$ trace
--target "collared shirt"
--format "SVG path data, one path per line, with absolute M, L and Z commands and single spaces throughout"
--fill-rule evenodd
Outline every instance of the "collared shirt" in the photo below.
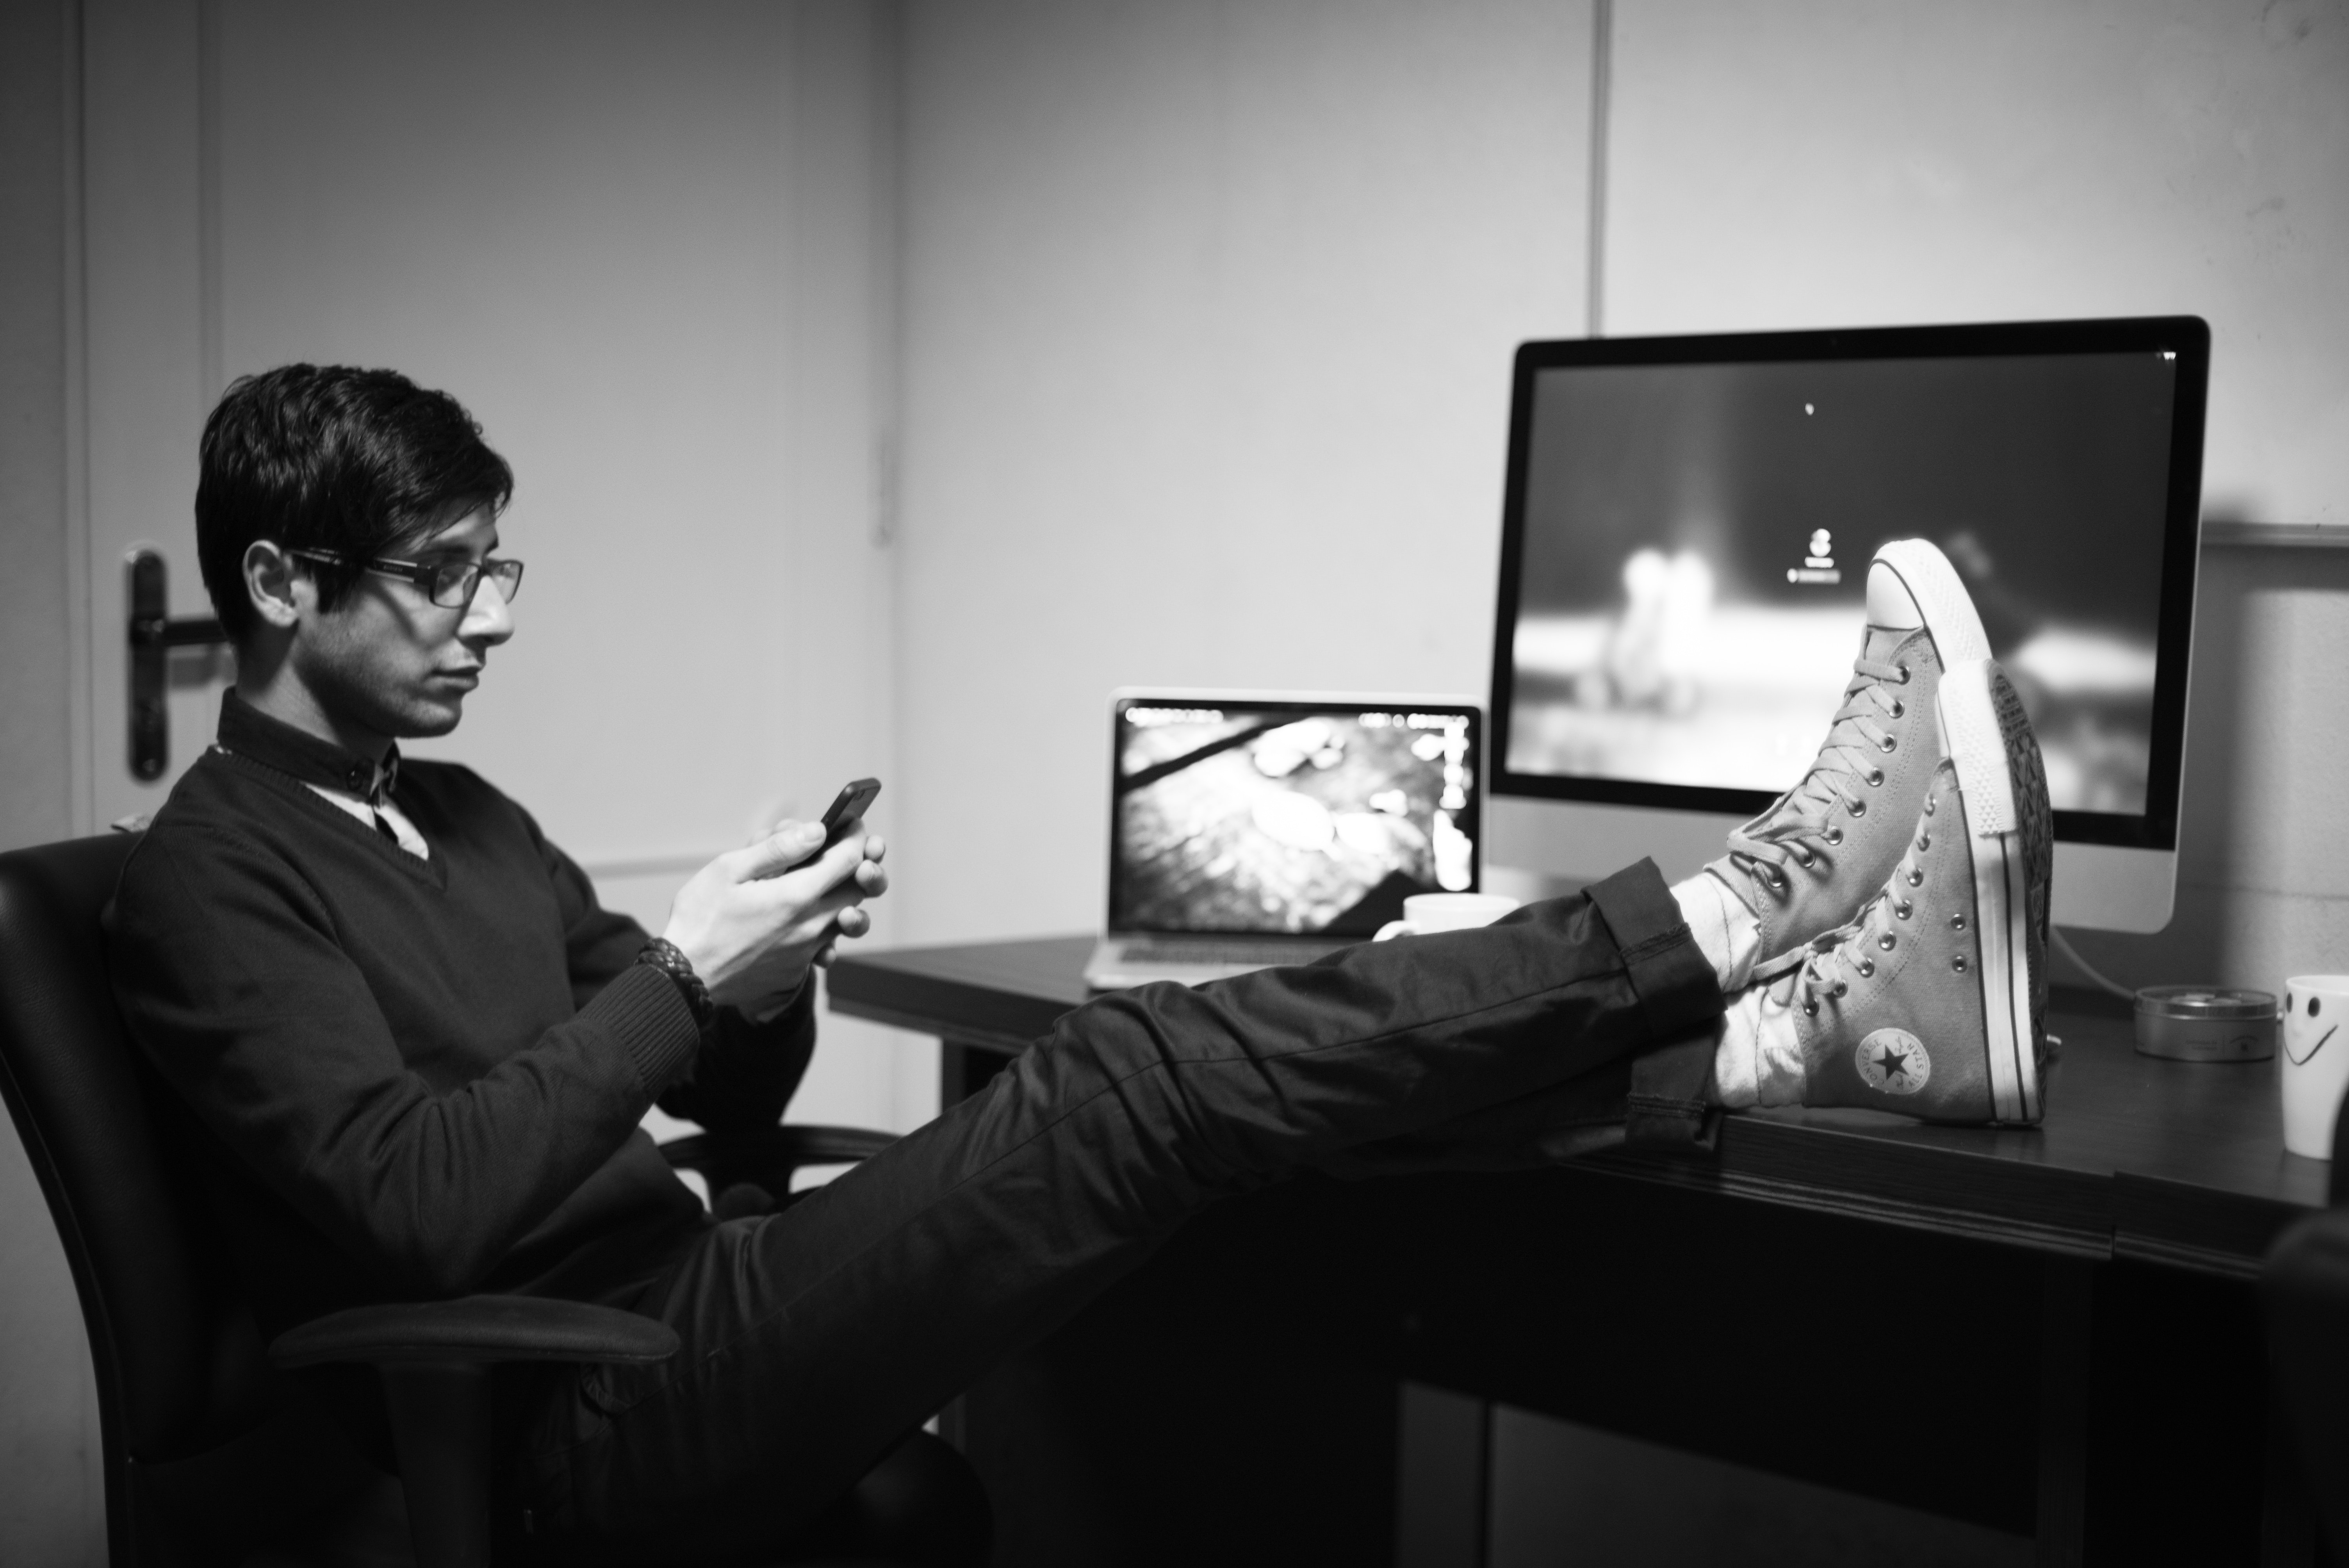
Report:
M 429 846 L 415 825 L 392 799 L 398 781 L 399 754 L 394 743 L 380 764 L 265 716 L 232 688 L 225 693 L 216 748 L 223 753 L 243 754 L 296 779 L 321 798 L 420 859 L 430 859 Z
M 392 839 L 402 849 L 420 858 L 429 859 L 429 847 L 410 820 L 391 799 L 391 790 L 396 784 L 399 759 L 396 743 L 378 769 L 373 785 L 364 794 L 332 789 L 305 780 L 307 789 L 379 831 L 388 826 Z

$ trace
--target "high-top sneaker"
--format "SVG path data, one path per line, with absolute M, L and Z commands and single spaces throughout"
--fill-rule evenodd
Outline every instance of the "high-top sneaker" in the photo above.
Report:
M 2014 690 L 1996 665 L 1984 659 L 1953 666 L 1943 674 L 1937 703 L 1945 748 L 1905 851 L 1885 886 L 1851 923 L 1821 938 L 1769 982 L 1769 999 L 1789 1009 L 1803 1064 L 1802 1104 L 1816 1106 L 1865 1106 L 1945 1122 L 2036 1123 L 2043 1111 L 2046 944 L 2053 852 L 2052 817 L 2039 750 Z
M 1847 923 L 1890 874 L 1907 842 L 1907 829 L 1942 752 L 1933 717 L 1937 691 L 1946 670 L 1963 661 L 1987 659 L 1990 651 L 1978 614 L 1955 571 L 1937 547 L 1924 539 L 1890 542 L 1876 552 L 1868 581 L 1868 623 L 1842 704 L 1807 774 L 1793 789 L 1728 837 L 1728 853 L 1705 868 L 1729 887 L 1759 922 L 1752 973 L 1762 974 L 1821 934 Z

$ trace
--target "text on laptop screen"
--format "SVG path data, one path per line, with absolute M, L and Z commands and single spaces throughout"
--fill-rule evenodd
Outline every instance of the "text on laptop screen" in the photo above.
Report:
M 1402 897 L 1420 892 L 1475 888 L 1480 716 L 1473 707 L 1335 707 L 1299 703 L 1130 697 L 1116 702 L 1110 925 L 1117 931 L 1367 935 L 1399 914 Z
M 1921 536 L 1938 543 L 1967 583 L 1997 656 L 2023 696 L 2044 752 L 2052 802 L 2059 810 L 2129 816 L 2147 811 L 2177 366 L 2174 353 L 2147 352 L 1590 366 L 1537 371 L 1527 437 L 1505 748 L 1510 775 L 1779 792 L 1799 779 L 1852 672 L 1871 554 L 1888 539 Z

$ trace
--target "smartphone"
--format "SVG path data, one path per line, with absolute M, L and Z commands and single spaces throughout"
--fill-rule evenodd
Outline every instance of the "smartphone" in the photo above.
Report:
M 854 779 L 842 788 L 819 820 L 825 830 L 824 841 L 817 851 L 789 869 L 795 871 L 812 862 L 838 842 L 848 823 L 860 819 L 882 789 L 881 781 L 874 778 Z

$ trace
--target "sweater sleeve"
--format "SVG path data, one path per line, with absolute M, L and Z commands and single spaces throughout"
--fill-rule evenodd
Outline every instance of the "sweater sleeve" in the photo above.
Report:
M 764 1022 L 754 1022 L 731 1006 L 718 1009 L 717 1026 L 690 1057 L 654 1084 L 663 1110 L 698 1124 L 718 1138 L 776 1126 L 804 1076 L 815 1043 L 812 975 L 787 1007 Z M 530 825 L 553 884 L 563 922 L 574 998 L 583 1008 L 629 968 L 649 936 L 634 918 L 601 907 L 590 879 L 567 855 L 541 834 L 533 820 Z
M 364 975 L 337 941 L 325 904 L 295 868 L 268 849 L 220 829 L 157 827 L 132 856 L 107 919 L 116 998 L 134 1039 L 202 1122 L 241 1162 L 340 1248 L 404 1294 L 449 1296 L 474 1288 L 509 1250 L 602 1167 L 631 1134 L 660 1084 L 694 1049 L 692 1016 L 663 975 L 641 968 L 606 983 L 577 1014 L 454 1090 L 437 1093 L 407 1065 Z
M 669 1113 L 695 1122 L 720 1140 L 740 1133 L 756 1133 L 779 1123 L 812 1058 L 816 1031 L 813 1005 L 815 985 L 812 977 L 787 1008 L 764 1023 L 754 1023 L 732 1007 L 719 1008 L 717 1029 L 707 1039 L 689 1070 L 660 1095 L 659 1105 Z

